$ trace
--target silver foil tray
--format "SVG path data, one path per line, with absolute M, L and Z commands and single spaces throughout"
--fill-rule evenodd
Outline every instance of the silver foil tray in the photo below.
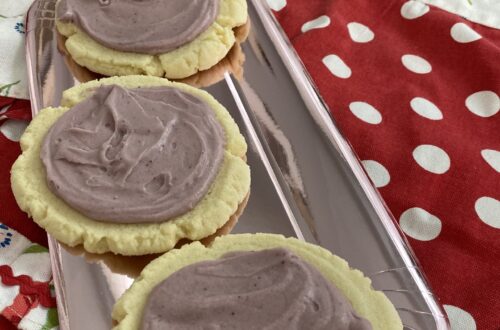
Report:
M 449 329 L 448 321 L 426 282 L 413 254 L 377 192 L 373 187 L 348 143 L 342 136 L 302 65 L 264 0 L 249 0 L 249 12 L 252 24 L 251 32 L 243 48 L 246 59 L 244 66 L 244 79 L 237 80 L 226 74 L 225 79 L 207 89 L 229 110 L 249 143 L 248 162 L 252 170 L 251 198 L 233 233 L 273 232 L 296 237 L 322 246 L 345 259 L 372 279 L 374 288 L 384 291 L 397 308 L 407 329 Z M 109 329 L 111 325 L 111 311 L 114 303 L 131 284 L 134 276 L 148 259 L 89 255 L 73 249 L 68 249 L 49 237 L 49 241 L 58 305 L 61 329 Z M 27 55 L 33 112 L 34 116 L 42 107 L 58 105 L 63 91 L 79 83 L 69 71 L 57 47 L 57 38 L 54 28 L 54 16 L 55 0 L 36 0 L 29 12 L 27 28 Z

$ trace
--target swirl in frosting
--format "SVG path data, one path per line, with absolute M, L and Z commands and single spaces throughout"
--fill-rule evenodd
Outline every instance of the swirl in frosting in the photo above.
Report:
M 165 87 L 138 88 L 128 90 L 118 86 L 112 85 L 98 87 L 92 95 L 63 114 L 51 128 L 44 139 L 40 155 L 46 171 L 48 185 L 51 191 L 72 207 L 93 219 L 105 222 L 129 223 L 162 222 L 191 210 L 206 194 L 219 171 L 224 155 L 224 132 L 211 107 L 199 98 L 175 88 Z
M 368 321 L 358 316 L 345 296 L 317 270 L 290 251 L 282 247 L 254 252 L 234 252 L 227 254 L 218 260 L 200 262 L 184 267 L 171 275 L 152 290 L 144 310 L 141 330 L 170 329 L 229 329 L 304 330 L 368 330 L 372 328 Z
M 217 17 L 219 9 L 219 0 L 98 0 L 61 0 L 57 9 L 57 17 L 61 22 L 72 23 L 85 32 L 94 40 L 105 46 L 119 51 L 152 54 L 159 54 L 171 51 L 193 40 L 212 25 Z

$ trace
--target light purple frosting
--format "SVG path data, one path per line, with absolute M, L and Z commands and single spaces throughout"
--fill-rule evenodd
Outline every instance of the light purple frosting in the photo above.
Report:
M 163 222 L 189 211 L 205 196 L 218 173 L 223 160 L 225 139 L 224 132 L 211 107 L 201 99 L 175 88 L 159 87 L 128 89 L 113 85 L 98 87 L 92 95 L 63 114 L 51 128 L 44 139 L 40 156 L 46 171 L 48 185 L 51 191 L 75 209 L 93 219 L 105 222 L 128 223 Z
M 58 5 L 57 12 L 57 17 L 61 22 L 72 23 L 88 34 L 92 39 L 109 48 L 119 51 L 152 54 L 159 54 L 171 51 L 193 40 L 212 25 L 217 17 L 219 9 L 219 0 L 61 0 Z
M 371 330 L 371 325 L 367 320 L 358 316 L 347 299 L 337 287 L 325 278 L 319 271 L 287 249 L 276 248 L 254 252 L 235 252 L 225 255 L 220 260 L 198 262 L 185 267 L 172 274 L 152 290 L 144 309 L 141 330 L 174 329 L 178 330 L 209 329 L 324 330 Z

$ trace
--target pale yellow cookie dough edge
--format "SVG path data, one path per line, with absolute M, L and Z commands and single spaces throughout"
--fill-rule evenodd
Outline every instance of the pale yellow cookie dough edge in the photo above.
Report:
M 94 253 L 112 252 L 124 255 L 140 255 L 165 252 L 173 248 L 180 239 L 198 240 L 213 234 L 229 220 L 250 191 L 250 169 L 243 159 L 246 153 L 247 145 L 236 124 L 225 108 L 207 93 L 184 84 L 170 82 L 161 78 L 142 76 L 129 76 L 108 78 L 90 82 L 67 90 L 63 96 L 63 107 L 43 109 L 32 121 L 21 138 L 22 153 L 11 168 L 11 186 L 17 202 L 21 209 L 33 217 L 34 221 L 58 240 L 70 246 L 82 244 L 87 251 Z M 213 109 L 226 134 L 226 148 L 223 162 L 220 171 L 206 196 L 190 211 L 167 222 L 146 224 L 119 224 L 100 222 L 91 219 L 72 208 L 50 191 L 46 183 L 45 172 L 39 156 L 41 146 L 44 136 L 55 121 L 72 106 L 82 101 L 91 93 L 92 89 L 103 84 L 116 84 L 126 87 L 171 86 L 181 89 L 202 99 Z
M 67 38 L 65 45 L 73 60 L 80 65 L 86 67 L 94 72 L 109 76 L 118 76 L 140 74 L 155 76 L 162 76 L 172 79 L 180 79 L 188 77 L 198 72 L 211 68 L 225 57 L 235 42 L 234 28 L 245 24 L 248 18 L 246 0 L 220 0 L 219 13 L 215 22 L 204 32 L 192 41 L 168 53 L 157 55 L 142 54 L 117 51 L 104 46 L 95 41 L 84 32 L 71 23 L 63 23 L 56 20 L 56 26 L 59 32 Z
M 214 260 L 231 251 L 255 251 L 278 247 L 284 247 L 292 251 L 318 269 L 324 276 L 338 287 L 349 300 L 358 314 L 370 321 L 374 330 L 400 330 L 404 327 L 396 310 L 390 301 L 382 292 L 374 290 L 371 285 L 371 280 L 365 277 L 359 270 L 351 269 L 346 261 L 332 254 L 328 251 L 318 246 L 300 241 L 296 239 L 273 234 L 238 234 L 218 237 L 210 247 L 206 247 L 196 242 L 168 252 L 153 261 L 147 265 L 133 284 L 116 303 L 113 310 L 112 316 L 116 324 L 113 330 L 139 330 L 144 307 L 149 294 L 154 287 L 176 271 L 190 264 L 205 260 Z

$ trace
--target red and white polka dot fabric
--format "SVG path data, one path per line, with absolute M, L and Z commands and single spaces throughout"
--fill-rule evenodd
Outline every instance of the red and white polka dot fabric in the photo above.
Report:
M 316 0 L 268 1 L 278 10 L 276 15 L 316 83 L 333 116 L 363 162 L 364 167 L 407 236 L 433 288 L 448 313 L 453 329 L 500 329 L 500 45 L 500 31 L 466 21 L 460 17 L 416 1 Z

